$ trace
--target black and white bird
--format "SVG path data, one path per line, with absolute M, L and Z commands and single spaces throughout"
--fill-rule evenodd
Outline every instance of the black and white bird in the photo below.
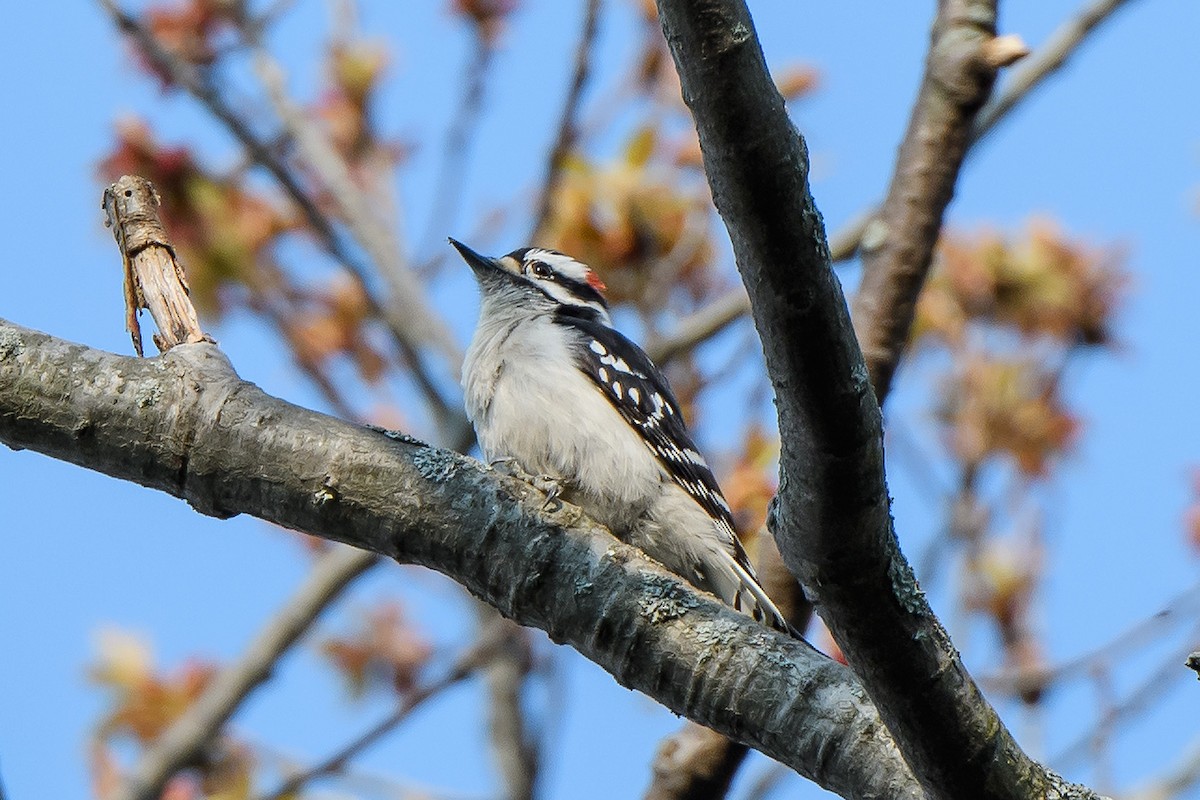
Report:
M 451 238 L 451 242 L 474 272 L 483 296 L 478 324 L 465 358 L 462 377 L 466 407 L 484 455 L 490 462 L 510 459 L 528 473 L 548 476 L 559 484 L 563 498 L 579 506 L 624 541 L 635 546 L 696 586 L 774 628 L 788 632 L 788 624 L 760 585 L 735 533 L 731 511 L 710 469 L 689 436 L 677 402 L 664 377 L 641 348 L 612 327 L 602 281 L 588 266 L 552 249 L 521 248 L 499 258 L 485 257 Z

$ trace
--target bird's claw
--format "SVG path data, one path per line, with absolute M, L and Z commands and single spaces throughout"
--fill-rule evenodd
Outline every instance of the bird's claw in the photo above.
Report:
M 561 496 L 563 492 L 563 483 L 559 478 L 545 473 L 535 474 L 529 472 L 513 457 L 504 457 L 490 461 L 490 467 L 525 482 L 544 494 L 546 498 L 541 507 L 543 511 L 554 509 L 561 506 Z

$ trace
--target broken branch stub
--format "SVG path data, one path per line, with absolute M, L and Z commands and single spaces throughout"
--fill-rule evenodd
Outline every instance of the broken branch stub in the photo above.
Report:
M 112 229 L 123 259 L 127 327 L 137 355 L 144 355 L 138 315 L 142 308 L 148 309 L 159 331 L 151 337 L 161 353 L 178 344 L 214 341 L 201 330 L 196 312 L 189 298 L 189 287 L 183 270 L 157 213 L 160 202 L 157 192 L 149 181 L 138 176 L 124 175 L 104 191 L 102 205 L 106 215 L 106 225 Z

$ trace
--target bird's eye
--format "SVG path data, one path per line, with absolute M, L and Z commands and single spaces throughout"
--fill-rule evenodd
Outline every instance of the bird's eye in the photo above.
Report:
M 549 266 L 545 263 L 540 261 L 534 261 L 529 266 L 530 273 L 535 277 L 541 279 L 551 279 L 553 276 L 553 272 Z

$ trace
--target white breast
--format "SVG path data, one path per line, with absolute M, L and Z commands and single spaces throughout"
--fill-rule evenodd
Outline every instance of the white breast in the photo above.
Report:
M 505 318 L 489 314 L 486 301 L 478 328 L 465 358 L 463 377 L 467 413 L 473 423 L 486 459 L 514 458 L 527 472 L 548 474 L 566 481 L 570 499 L 580 504 L 599 521 L 611 527 L 621 528 L 643 514 L 665 476 L 656 459 L 590 380 L 575 366 L 568 337 L 580 335 L 553 323 L 548 316 Z

